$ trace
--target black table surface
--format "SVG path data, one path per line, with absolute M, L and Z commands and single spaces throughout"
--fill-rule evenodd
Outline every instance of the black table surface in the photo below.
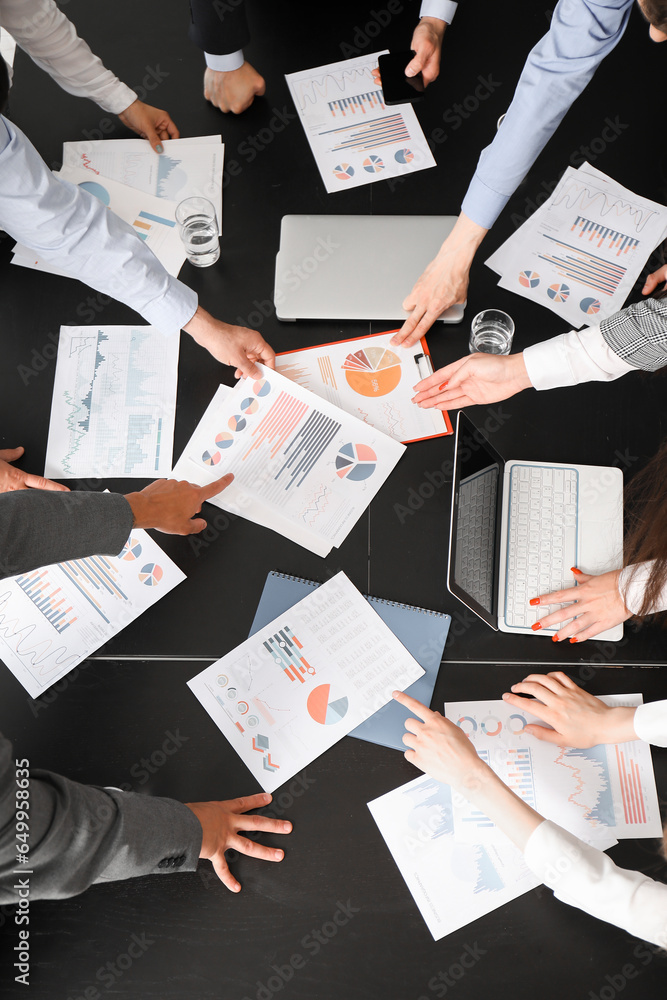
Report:
M 553 900 L 550 892 L 538 889 L 435 945 L 367 812 L 365 803 L 415 773 L 395 752 L 347 738 L 308 768 L 303 796 L 283 791 L 283 812 L 296 822 L 285 863 L 271 867 L 241 858 L 234 864 L 245 890 L 234 898 L 202 868 L 200 873 L 95 888 L 76 900 L 35 906 L 32 996 L 78 998 L 89 987 L 126 997 L 265 997 L 260 988 L 298 953 L 306 962 L 278 992 L 295 999 L 446 996 L 433 977 L 455 965 L 467 946 L 486 952 L 446 994 L 472 998 L 487 993 L 610 998 L 623 966 L 634 963 L 637 973 L 623 989 L 625 996 L 656 998 L 665 961 L 648 951 L 637 957 L 635 940 Z M 445 588 L 453 438 L 414 443 L 344 544 L 323 560 L 269 531 L 208 507 L 209 529 L 197 538 L 155 537 L 189 578 L 106 646 L 53 694 L 32 703 L 7 671 L 0 678 L 0 727 L 17 742 L 17 754 L 88 782 L 118 784 L 178 726 L 188 738 L 180 752 L 137 790 L 188 799 L 241 795 L 255 789 L 245 769 L 184 686 L 187 678 L 246 638 L 268 570 L 274 569 L 322 581 L 342 568 L 362 591 L 447 612 L 453 621 L 433 705 L 448 699 L 497 697 L 531 665 L 566 667 L 594 692 L 640 690 L 648 700 L 664 693 L 665 637 L 657 626 L 629 627 L 622 643 L 555 644 L 540 638 L 495 634 L 448 594 Z M 383 48 L 406 48 L 419 5 L 338 3 L 324 12 L 314 4 L 250 4 L 253 39 L 245 54 L 267 79 L 267 94 L 241 117 L 223 116 L 201 98 L 202 56 L 187 40 L 188 5 L 174 0 L 117 1 L 111 9 L 72 0 L 63 8 L 102 59 L 133 87 L 160 78 L 145 100 L 169 110 L 184 136 L 223 132 L 226 160 L 221 261 L 203 272 L 185 265 L 180 277 L 199 292 L 201 304 L 223 320 L 257 327 L 278 351 L 386 330 L 388 323 L 280 323 L 271 304 L 281 216 L 290 213 L 457 214 L 481 148 L 492 140 L 530 46 L 546 31 L 551 11 L 510 0 L 502 5 L 462 5 L 445 38 L 443 72 L 416 110 L 439 166 L 394 183 L 383 182 L 327 196 L 293 107 L 283 74 Z M 557 316 L 496 286 L 497 277 L 482 263 L 546 197 L 566 166 L 587 160 L 646 198 L 667 201 L 667 163 L 650 95 L 660 94 L 667 51 L 649 42 L 645 23 L 635 9 L 623 41 L 604 63 L 512 199 L 474 262 L 465 322 L 433 332 L 428 339 L 436 368 L 466 354 L 470 318 L 483 307 L 502 307 L 516 319 L 516 349 L 565 331 Z M 595 384 L 543 393 L 531 390 L 503 403 L 468 411 L 505 457 L 621 466 L 627 479 L 654 453 L 665 432 L 664 381 L 636 372 L 611 385 Z M 133 312 L 76 282 L 9 266 L 11 239 L 0 241 L 3 358 L 1 447 L 26 446 L 23 468 L 43 469 L 55 365 L 52 346 L 62 325 L 135 323 Z M 93 104 L 64 93 L 19 51 L 9 113 L 54 168 L 60 164 L 63 140 L 124 137 L 130 133 Z M 231 374 L 182 335 L 174 456 L 178 457 L 220 381 L 231 383 Z M 155 939 L 143 957 L 119 977 L 100 985 L 96 970 L 126 951 L 133 932 Z M 620 863 L 658 873 L 654 841 L 625 842 L 611 852 Z M 328 922 L 349 899 L 354 915 L 318 953 L 303 938 Z M 70 486 L 129 491 L 142 483 L 104 480 Z M 2 939 L 7 959 L 16 936 L 9 921 Z M 664 788 L 665 753 L 653 755 Z M 263 147 L 250 159 L 249 136 Z

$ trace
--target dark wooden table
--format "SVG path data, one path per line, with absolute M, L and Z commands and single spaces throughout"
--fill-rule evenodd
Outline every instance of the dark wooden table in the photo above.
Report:
M 73 900 L 35 904 L 31 918 L 32 970 L 30 996 L 54 1000 L 111 996 L 179 1000 L 269 1000 L 278 995 L 297 1000 L 418 1000 L 431 997 L 608 1000 L 616 996 L 652 1000 L 664 994 L 665 959 L 627 935 L 555 901 L 547 889 L 536 890 L 434 944 L 366 808 L 367 802 L 414 776 L 414 770 L 394 751 L 346 738 L 276 795 L 275 810 L 295 822 L 284 863 L 275 867 L 238 857 L 232 864 L 245 889 L 235 898 L 217 882 L 207 863 L 197 873 L 97 887 Z M 451 483 L 440 471 L 453 456 L 452 437 L 413 445 L 342 547 L 324 561 L 277 535 L 209 507 L 209 529 L 199 538 L 158 537 L 189 578 L 48 695 L 34 703 L 6 670 L 0 676 L 0 728 L 16 742 L 16 753 L 76 779 L 190 800 L 230 797 L 255 790 L 252 778 L 185 686 L 186 680 L 246 637 L 269 569 L 323 580 L 342 568 L 362 591 L 451 613 L 453 622 L 433 702 L 498 696 L 531 668 L 562 667 L 594 693 L 641 690 L 648 701 L 665 695 L 666 635 L 656 626 L 628 630 L 622 643 L 553 644 L 535 637 L 495 634 L 447 593 L 445 583 Z M 275 112 L 294 112 L 283 73 L 342 59 L 355 47 L 361 52 L 406 47 L 419 11 L 416 2 L 387 6 L 341 3 L 325 11 L 313 4 L 250 4 L 253 38 L 246 55 L 267 79 L 267 94 L 240 118 L 221 115 L 201 99 L 202 55 L 187 41 L 188 5 L 172 0 L 117 1 L 111 9 L 70 0 L 64 8 L 97 53 L 130 85 L 139 85 L 152 67 L 162 79 L 146 100 L 169 110 L 184 136 L 223 132 L 227 165 L 221 262 L 201 274 L 185 264 L 181 277 L 199 292 L 201 304 L 223 319 L 257 327 L 278 351 L 386 329 L 386 323 L 279 323 L 271 303 L 280 221 L 284 213 L 457 213 L 480 150 L 494 137 L 496 119 L 506 110 L 528 49 L 548 27 L 549 10 L 528 9 L 517 0 L 484 8 L 463 4 L 445 38 L 443 74 L 416 110 L 439 165 L 396 184 L 386 182 L 327 196 L 297 119 L 271 132 Z M 649 43 L 645 24 L 635 10 L 624 40 L 605 62 L 495 226 L 473 268 L 466 320 L 428 338 L 436 367 L 466 353 L 469 318 L 482 308 L 496 305 L 515 317 L 517 349 L 564 331 L 556 316 L 500 288 L 483 261 L 543 199 L 568 164 L 587 160 L 644 196 L 667 202 L 663 141 L 652 98 L 661 92 L 667 51 Z M 664 381 L 637 373 L 616 382 L 538 394 L 531 390 L 497 406 L 470 409 L 472 420 L 491 430 L 494 445 L 507 457 L 620 465 L 628 478 L 654 453 L 665 432 Z M 132 312 L 73 281 L 8 266 L 12 240 L 0 241 L 3 358 L 1 446 L 26 445 L 25 469 L 43 468 L 54 373 L 51 346 L 61 325 L 80 323 L 82 310 L 92 308 L 100 325 L 133 322 Z M 10 112 L 50 164 L 59 165 L 62 141 L 90 136 L 105 116 L 95 105 L 65 94 L 19 51 Z M 218 384 L 231 376 L 183 335 L 174 454 L 179 455 Z M 665 878 L 655 841 L 624 842 L 610 852 L 617 862 Z M 16 932 L 10 912 L 0 914 L 3 996 L 24 996 L 11 971 Z M 150 774 L 141 762 L 160 749 L 168 732 L 181 734 L 181 748 Z M 481 80 L 489 93 L 454 128 L 455 105 L 471 107 Z M 653 755 L 659 787 L 667 787 L 667 753 Z M 135 489 L 135 481 L 80 483 L 79 488 Z M 247 155 L 247 138 L 261 135 L 264 148 L 251 160 Z M 601 143 L 607 117 L 618 124 L 618 139 Z M 111 139 L 129 135 L 115 120 Z M 134 934 L 137 957 L 126 964 Z M 368 26 L 388 20 L 378 36 Z

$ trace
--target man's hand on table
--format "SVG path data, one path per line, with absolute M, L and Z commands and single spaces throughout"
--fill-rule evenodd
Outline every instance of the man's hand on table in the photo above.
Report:
M 18 460 L 24 453 L 24 448 L 20 446 L 12 449 L 0 449 L 0 493 L 29 489 L 52 491 L 69 491 L 68 487 L 40 476 L 24 472 L 14 467 L 10 463 Z
M 183 329 L 190 334 L 198 344 L 208 350 L 213 357 L 220 362 L 235 367 L 235 377 L 243 377 L 261 378 L 261 373 L 255 362 L 259 362 L 271 368 L 275 368 L 275 353 L 258 332 L 249 328 L 231 325 L 215 319 L 200 306 L 193 317 Z
M 220 880 L 233 892 L 240 892 L 241 886 L 230 871 L 225 856 L 225 850 L 233 849 L 247 856 L 269 861 L 278 862 L 284 858 L 284 851 L 267 847 L 242 836 L 241 831 L 254 831 L 279 834 L 286 834 L 292 831 L 292 823 L 257 815 L 244 815 L 250 810 L 260 808 L 269 804 L 272 798 L 267 792 L 220 802 L 186 803 L 201 823 L 203 835 L 200 857 L 210 860 Z
M 215 71 L 207 67 L 204 78 L 204 97 L 223 113 L 241 114 L 253 103 L 255 96 L 262 96 L 265 92 L 265 82 L 263 78 L 247 61 L 239 69 L 228 71 Z

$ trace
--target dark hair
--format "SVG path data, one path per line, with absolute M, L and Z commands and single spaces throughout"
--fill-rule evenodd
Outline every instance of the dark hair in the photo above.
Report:
M 667 0 L 641 0 L 640 7 L 649 24 L 667 35 Z
M 0 55 L 0 114 L 4 113 L 8 101 L 9 85 L 9 74 L 7 65 L 3 57 Z
M 629 566 L 649 561 L 653 562 L 640 607 L 636 613 L 638 618 L 650 614 L 662 590 L 667 584 L 667 440 L 665 440 L 656 454 L 641 472 L 632 479 L 625 492 L 627 530 L 625 539 L 624 566 Z

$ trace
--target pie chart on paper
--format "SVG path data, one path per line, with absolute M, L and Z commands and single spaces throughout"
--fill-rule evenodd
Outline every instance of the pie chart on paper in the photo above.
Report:
M 342 446 L 335 460 L 336 472 L 339 478 L 357 482 L 362 481 L 370 477 L 376 469 L 377 457 L 373 449 L 366 445 L 349 443 Z
M 153 587 L 158 585 L 162 578 L 163 574 L 162 568 L 158 564 L 150 563 L 144 566 L 139 574 L 139 579 L 144 585 Z
M 323 684 L 313 689 L 307 700 L 307 707 L 308 713 L 313 720 L 322 725 L 331 725 L 339 722 L 346 716 L 349 706 L 348 697 L 329 684 Z
M 370 347 L 348 355 L 342 366 L 349 386 L 358 394 L 369 397 L 383 396 L 394 390 L 400 381 L 402 372 L 400 358 L 393 352 L 382 347 Z

